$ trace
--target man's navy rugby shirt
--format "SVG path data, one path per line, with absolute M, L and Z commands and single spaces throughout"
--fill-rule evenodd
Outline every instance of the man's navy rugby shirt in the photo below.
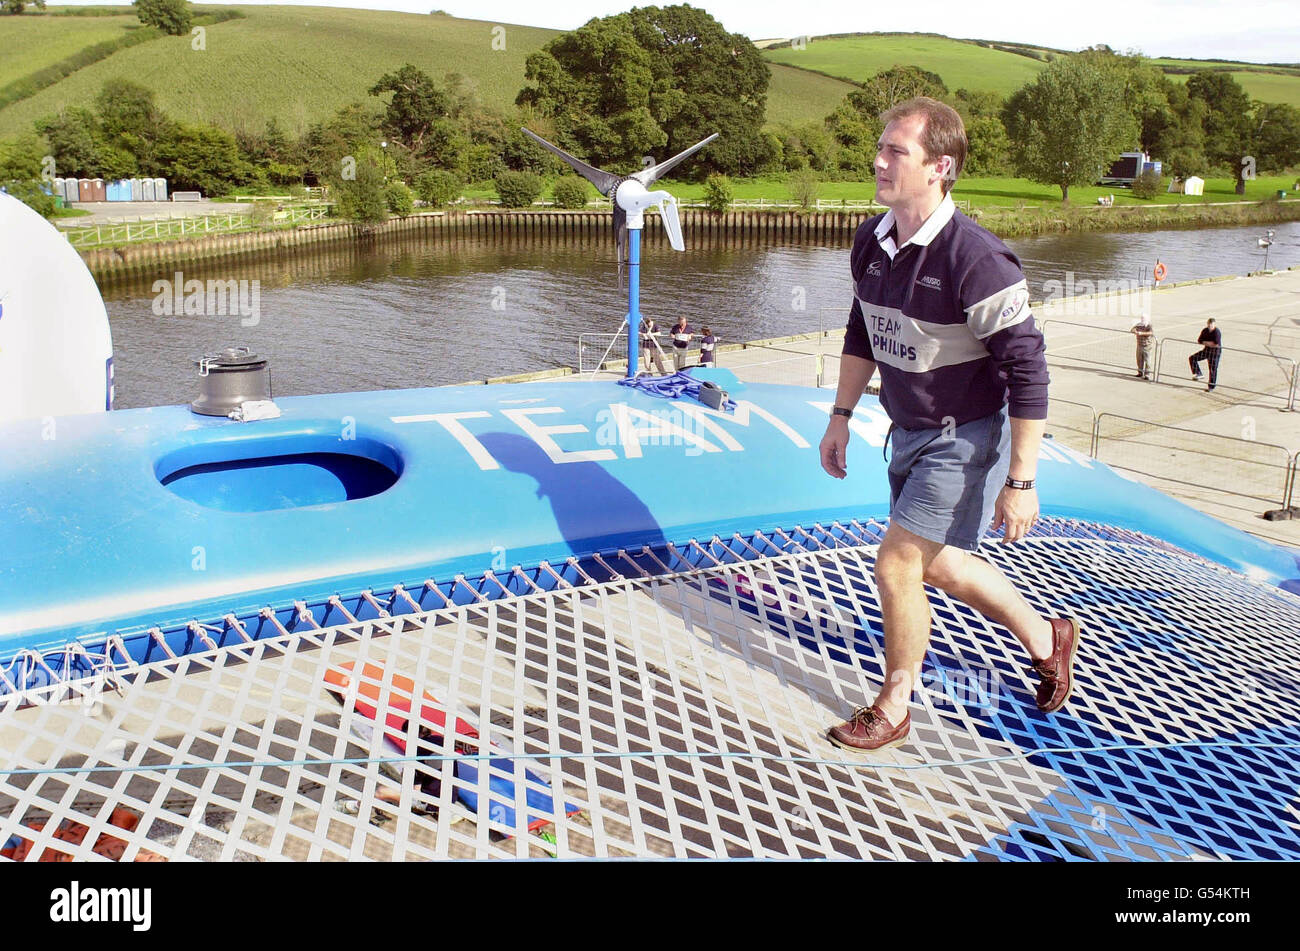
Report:
M 958 425 L 988 415 L 1008 403 L 1012 418 L 1046 419 L 1048 378 L 1043 337 L 1035 325 L 1028 303 L 1028 289 L 1017 258 L 999 239 L 957 210 L 948 195 L 912 239 L 897 249 L 893 210 L 862 223 L 856 233 L 850 263 L 856 294 L 847 325 L 843 353 L 877 362 L 881 378 L 881 403 L 895 424 L 906 430 L 942 428 L 948 416 Z

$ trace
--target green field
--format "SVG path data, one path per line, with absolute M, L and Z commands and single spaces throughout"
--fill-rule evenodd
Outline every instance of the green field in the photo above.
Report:
M 81 70 L 53 86 L 0 111 L 0 136 L 28 130 L 34 119 L 92 98 L 106 80 L 125 77 L 155 89 L 159 105 L 172 116 L 214 123 L 227 128 L 261 128 L 272 115 L 293 135 L 352 101 L 368 99 L 367 91 L 383 72 L 410 62 L 437 78 L 452 70 L 465 75 L 484 104 L 505 108 L 523 84 L 524 57 L 556 35 L 555 31 L 516 26 L 504 27 L 505 50 L 492 50 L 492 23 L 439 16 L 310 7 L 241 7 L 247 16 L 207 27 L 206 50 L 193 51 L 190 37 L 165 37 L 125 50 Z M 61 25 L 79 18 L 47 18 Z
M 367 92 L 382 73 L 410 62 L 439 79 L 452 70 L 465 76 L 483 104 L 508 109 L 524 82 L 524 58 L 558 35 L 559 31 L 512 25 L 502 25 L 505 50 L 493 49 L 495 23 L 428 15 L 315 7 L 240 6 L 244 18 L 207 26 L 206 50 L 192 51 L 189 37 L 163 37 L 117 53 L 80 70 L 52 86 L 0 110 L 0 137 L 29 132 L 34 119 L 92 99 L 107 79 L 127 78 L 154 88 L 159 105 L 172 116 L 208 122 L 227 128 L 262 128 L 271 116 L 288 132 L 295 135 L 352 101 L 370 99 Z M 0 68 L 0 86 L 69 55 L 84 46 L 118 35 L 134 17 L 0 17 L 0 45 L 24 51 L 19 58 L 6 55 Z M 852 87 L 843 81 L 778 66 L 773 69 L 767 109 L 770 122 L 796 122 L 825 117 Z
M 154 88 L 159 105 L 174 117 L 232 128 L 261 129 L 272 116 L 293 136 L 354 100 L 377 102 L 366 93 L 381 74 L 409 62 L 440 79 L 450 70 L 463 74 L 483 105 L 507 109 L 524 82 L 525 57 L 559 34 L 552 30 L 504 24 L 505 50 L 492 49 L 495 23 L 432 15 L 317 7 L 239 6 L 244 18 L 207 26 L 207 50 L 193 51 L 190 37 L 161 37 L 117 52 L 0 111 L 0 138 L 30 132 L 34 120 L 69 105 L 89 103 L 108 78 L 127 78 Z M 1044 65 L 1035 59 L 971 41 L 912 34 L 871 34 L 813 39 L 804 50 L 782 49 L 763 52 L 773 70 L 767 110 L 769 124 L 815 121 L 830 113 L 855 82 L 898 63 L 914 64 L 941 75 L 949 88 L 991 89 L 1006 95 L 1033 78 Z M 88 16 L 0 16 L 0 89 L 96 43 L 117 38 L 138 22 L 133 15 Z M 1257 72 L 1246 65 L 1159 60 L 1170 67 L 1236 66 L 1234 75 L 1254 98 L 1300 105 L 1300 72 Z
M 1129 189 L 1106 186 L 1070 187 L 1070 201 L 1073 206 L 1095 205 L 1098 197 L 1113 195 L 1116 207 L 1124 205 L 1147 206 L 1158 204 L 1185 204 L 1194 205 L 1221 202 L 1258 201 L 1271 197 L 1279 190 L 1287 191 L 1288 197 L 1295 197 L 1291 190 L 1296 178 L 1280 176 L 1263 176 L 1247 183 L 1246 194 L 1238 197 L 1234 192 L 1235 182 L 1229 178 L 1206 178 L 1203 197 L 1161 193 L 1148 201 L 1133 198 Z M 1029 205 L 1060 206 L 1060 191 L 1059 187 L 1040 185 L 1021 178 L 995 177 L 959 180 L 953 190 L 954 198 L 969 200 L 974 207 L 1001 206 L 1017 206 L 1021 201 Z
M 1252 99 L 1275 103 L 1284 103 L 1300 108 L 1300 73 L 1293 75 L 1251 71 L 1235 71 L 1230 74 L 1245 90 Z M 1190 74 L 1169 74 L 1169 78 L 1176 82 L 1186 82 Z
M 118 38 L 130 29 L 141 27 L 138 17 L 133 14 L 128 16 L 94 17 L 0 16 L 0 48 L 4 51 L 0 58 L 0 88 L 63 59 L 86 47 Z
M 1071 206 L 1094 206 L 1098 197 L 1114 194 L 1115 206 L 1129 205 L 1182 204 L 1197 205 L 1219 202 L 1263 200 L 1284 189 L 1291 198 L 1295 177 L 1262 176 L 1247 184 L 1247 194 L 1243 197 L 1233 194 L 1234 182 L 1230 178 L 1206 179 L 1205 195 L 1201 197 L 1161 194 L 1147 202 L 1133 198 L 1128 189 L 1094 186 L 1070 188 Z M 1028 206 L 1060 207 L 1060 188 L 1037 184 L 1022 178 L 994 177 L 959 180 L 953 190 L 954 200 L 969 201 L 972 207 L 1016 207 L 1022 203 Z M 735 198 L 741 200 L 790 201 L 790 193 L 786 182 L 775 177 L 733 181 Z M 817 197 L 823 200 L 866 200 L 874 197 L 874 181 L 859 182 L 826 182 L 821 184 Z M 682 201 L 702 201 L 704 187 L 701 183 L 672 182 L 664 186 Z M 494 197 L 485 189 L 473 197 Z
M 788 48 L 764 50 L 763 57 L 772 63 L 782 63 L 857 82 L 897 64 L 914 65 L 940 75 L 949 89 L 993 90 L 1006 96 L 1033 79 L 1046 64 L 1024 55 L 988 48 L 979 42 L 927 35 L 881 33 L 811 39 L 804 50 Z M 1183 70 L 1227 68 L 1252 98 L 1268 102 L 1286 103 L 1300 107 L 1300 67 L 1254 67 L 1248 63 L 1160 58 L 1152 60 L 1156 65 Z M 1171 80 L 1186 82 L 1187 73 L 1169 73 Z
M 1235 70 L 1239 69 L 1260 70 L 1267 70 L 1300 73 L 1300 64 L 1260 65 L 1238 61 L 1205 60 L 1160 57 L 1151 59 L 1154 64 L 1162 67 L 1183 69 L 1196 71 L 1204 69 L 1224 69 Z
M 855 88 L 852 84 L 842 80 L 774 63 L 769 63 L 771 78 L 769 89 L 766 114 L 768 124 L 797 124 L 810 121 L 819 121 L 834 110 L 845 96 Z
M 1033 79 L 1045 65 L 1025 56 L 981 46 L 973 42 L 936 36 L 907 34 L 873 34 L 867 35 L 812 39 L 803 50 L 785 48 L 764 51 L 763 56 L 770 62 L 788 64 L 858 82 L 864 81 L 876 73 L 896 65 L 913 65 L 940 75 L 949 89 L 993 90 L 1006 96 Z

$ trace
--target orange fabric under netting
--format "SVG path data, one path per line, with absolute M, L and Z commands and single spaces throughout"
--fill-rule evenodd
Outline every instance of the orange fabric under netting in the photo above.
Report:
M 128 843 L 122 839 L 102 832 L 91 851 L 114 861 L 120 861 Z M 77 845 L 83 842 L 89 830 L 88 826 L 72 820 L 64 820 L 53 834 L 55 838 Z M 128 831 L 135 830 L 140 817 L 126 808 L 119 807 L 114 810 L 109 819 L 109 824 Z M 18 845 L 0 850 L 0 857 L 21 861 L 27 860 L 33 844 L 30 840 L 22 839 Z M 73 855 L 48 847 L 37 861 L 42 862 L 73 862 Z M 156 853 L 141 848 L 133 861 L 140 862 L 163 862 L 168 860 Z M 44 822 L 26 823 L 29 828 L 40 832 L 45 826 Z

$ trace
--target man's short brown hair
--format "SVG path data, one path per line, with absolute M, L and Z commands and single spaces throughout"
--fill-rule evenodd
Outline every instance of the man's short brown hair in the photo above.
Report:
M 882 113 L 880 117 L 885 126 L 894 121 L 918 116 L 924 121 L 919 140 L 925 153 L 926 164 L 933 163 L 945 154 L 953 159 L 952 169 L 942 182 L 943 193 L 947 194 L 962 171 L 968 149 L 968 141 L 962 120 L 959 114 L 949 106 L 932 98 L 921 96 L 901 102 Z

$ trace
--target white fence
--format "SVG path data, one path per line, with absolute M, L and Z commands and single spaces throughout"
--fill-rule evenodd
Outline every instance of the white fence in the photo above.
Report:
M 126 244 L 135 242 L 173 239 L 197 235 L 241 232 L 256 229 L 261 225 L 248 213 L 227 213 L 210 215 L 177 216 L 105 222 L 89 225 L 67 227 L 62 230 L 70 243 L 77 248 L 86 248 L 109 244 Z M 328 214 L 328 206 L 324 205 L 297 206 L 277 211 L 272 215 L 272 222 L 292 225 L 307 221 L 324 220 Z

